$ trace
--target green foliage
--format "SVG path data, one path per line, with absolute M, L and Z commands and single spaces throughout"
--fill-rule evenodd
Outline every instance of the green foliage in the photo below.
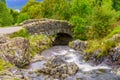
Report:
M 36 0 L 29 0 L 27 4 L 23 7 L 21 12 L 18 18 L 18 23 L 19 23 L 29 18 L 32 19 L 46 18 L 63 19 L 70 21 L 75 27 L 74 28 L 74 34 L 75 38 L 78 38 L 84 40 L 93 39 L 102 38 L 104 37 L 111 32 L 113 28 L 112 25 L 117 21 L 119 17 L 119 13 L 115 10 L 114 6 L 117 5 L 116 3 L 119 3 L 119 1 L 111 0 L 44 0 L 41 2 L 36 2 Z M 115 5 L 114 4 L 115 2 Z
M 41 2 L 36 2 L 36 0 L 29 0 L 27 4 L 22 8 L 21 15 L 23 13 L 27 13 L 27 16 L 28 14 L 30 18 L 33 19 L 37 19 L 42 18 L 43 15 L 41 14 L 43 13 L 42 8 Z
M 114 29 L 110 34 L 109 34 L 104 38 L 107 39 L 111 37 L 116 34 L 120 34 L 120 26 L 119 26 L 115 28 Z
M 47 18 L 51 18 L 60 19 L 64 19 L 68 20 L 70 16 L 70 1 L 68 0 L 44 0 L 42 4 L 44 17 Z
M 10 16 L 10 12 L 7 8 L 5 3 L 1 2 L 0 3 L 0 26 L 7 26 L 12 25 L 13 21 L 13 19 L 11 15 Z
M 17 23 L 20 23 L 30 18 L 30 16 L 26 13 L 20 13 L 22 14 L 18 15 Z
M 120 0 L 112 0 L 113 2 L 113 8 L 118 11 L 120 11 Z
M 91 54 L 91 56 L 95 54 L 93 53 L 99 50 L 99 53 L 97 55 L 98 58 L 102 56 L 107 56 L 108 55 L 110 50 L 115 47 L 119 45 L 118 44 L 117 40 L 109 40 L 111 39 L 103 40 L 105 39 L 101 40 L 97 41 L 99 40 L 92 40 L 88 41 L 88 47 L 86 51 L 85 51 L 89 57 Z
M 51 18 L 60 19 L 64 19 L 68 20 L 70 17 L 70 1 L 68 0 L 43 0 L 43 2 L 36 2 L 36 0 L 29 0 L 27 4 L 23 7 L 21 13 L 27 13 L 30 17 L 31 19 L 46 18 Z
M 32 50 L 33 56 L 35 53 L 39 53 L 44 50 L 49 48 L 51 45 L 52 44 L 51 41 L 47 36 L 43 35 L 34 35 L 29 38 L 30 42 L 30 46 Z
M 8 35 L 12 38 L 17 37 L 22 37 L 29 38 L 30 36 L 30 35 L 24 27 L 22 30 L 21 28 L 21 30 L 10 35 Z
M 0 60 L 0 72 L 5 70 L 6 69 L 11 68 L 9 67 L 13 67 L 12 66 L 10 63 L 6 62 L 1 59 Z
M 113 28 L 112 29 L 112 24 L 116 21 L 118 17 L 118 13 L 114 10 L 112 9 L 111 2 L 107 2 L 103 1 L 103 4 L 100 6 L 98 6 L 94 7 L 94 12 L 92 16 L 94 16 L 92 18 L 93 22 L 92 23 L 93 29 L 94 35 L 93 33 L 94 37 L 95 38 L 99 38 L 100 37 L 101 38 L 105 36 L 109 33 L 110 33 L 110 32 Z
M 13 19 L 13 24 L 17 23 L 17 19 L 19 14 L 20 13 L 15 10 L 10 9 L 10 14 L 12 15 Z
M 90 22 L 89 19 L 89 15 L 91 15 L 92 11 L 91 6 L 88 0 L 73 0 L 71 10 L 72 17 L 71 15 L 70 22 L 74 25 L 75 25 L 74 31 L 75 37 L 80 39 L 85 40 L 87 39 L 87 34 L 86 34 L 88 31 L 88 27 L 86 26 L 88 26 Z
M 72 15 L 76 15 L 79 16 L 83 18 L 84 16 L 84 18 L 91 13 L 91 6 L 88 0 L 73 0 L 72 2 L 71 11 Z
M 86 51 L 87 54 L 88 52 L 88 55 L 93 55 L 89 53 L 93 53 L 98 50 L 100 51 L 98 55 L 98 59 L 100 56 L 107 56 L 110 50 L 115 47 L 119 45 L 118 38 L 116 37 L 117 38 L 113 37 L 115 34 L 120 34 L 120 26 L 119 26 L 115 28 L 112 32 L 102 39 L 100 40 L 96 39 L 98 40 L 92 40 L 88 41 L 88 47 Z M 114 38 L 114 39 L 113 40 L 113 38 Z
M 87 21 L 85 18 L 81 18 L 78 16 L 73 16 L 70 21 L 71 23 L 75 25 L 74 32 L 75 35 L 73 36 L 76 38 L 83 39 L 81 40 L 86 40 L 86 38 L 87 38 L 85 34 L 86 32 L 87 31 L 85 25 L 86 27 Z M 83 35 L 84 35 L 84 36 L 83 37 Z
M 0 0 L 0 2 L 6 3 L 6 0 Z

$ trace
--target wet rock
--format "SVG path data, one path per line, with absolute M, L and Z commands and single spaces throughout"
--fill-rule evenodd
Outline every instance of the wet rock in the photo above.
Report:
M 39 71 L 46 74 L 47 74 L 53 77 L 53 78 L 57 78 L 58 79 L 62 78 L 62 79 L 67 77 L 70 76 L 74 75 L 78 70 L 78 66 L 74 63 L 70 62 L 72 63 L 67 63 L 63 60 L 65 59 L 62 59 L 62 58 L 58 56 L 55 56 L 49 59 L 48 60 L 46 64 L 45 62 L 45 67 Z
M 69 46 L 72 48 L 76 50 L 83 51 L 87 48 L 87 42 L 79 40 L 75 40 L 75 41 L 70 42 Z
M 37 54 L 31 59 L 31 61 L 29 62 L 33 63 L 38 61 L 42 61 L 46 59 L 42 56 Z
M 0 80 L 13 80 L 17 79 L 22 80 L 26 80 L 22 78 L 22 75 L 18 75 L 14 74 L 8 70 L 3 71 L 5 72 L 0 73 Z
M 92 53 L 93 55 L 92 54 L 90 58 L 89 56 L 89 61 L 97 65 L 102 64 L 104 64 L 115 68 L 119 68 L 120 66 L 120 46 L 118 46 L 114 48 L 109 51 L 107 56 L 102 56 L 98 57 L 98 55 L 100 52 L 100 50 L 96 50 L 96 51 Z
M 117 77 L 118 75 L 120 80 L 120 68 L 118 68 L 115 73 L 116 73 Z
M 29 45 L 29 40 L 24 38 L 17 37 L 17 38 L 12 39 L 7 42 L 3 44 L 0 44 L 0 57 L 5 60 L 11 62 L 9 63 L 13 63 L 17 66 L 20 67 L 26 66 L 24 65 L 29 64 L 31 56 L 30 53 L 30 48 L 29 47 L 30 43 Z
M 114 67 L 118 67 L 119 69 L 120 65 L 120 46 L 118 46 L 114 48 L 109 52 L 109 55 L 105 58 L 103 62 L 108 65 Z

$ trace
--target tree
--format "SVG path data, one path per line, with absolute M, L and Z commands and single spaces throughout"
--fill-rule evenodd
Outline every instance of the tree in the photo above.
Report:
M 94 11 L 92 16 L 92 20 L 90 21 L 92 21 L 93 31 L 94 33 L 93 34 L 94 38 L 100 38 L 104 37 L 113 29 L 112 26 L 113 23 L 116 22 L 117 18 L 118 18 L 118 14 L 112 7 L 112 0 L 103 0 L 102 3 L 102 5 L 101 6 L 97 6 L 97 5 L 94 7 L 93 8 Z
M 120 0 L 112 0 L 113 2 L 113 8 L 118 11 L 120 11 Z
M 2 3 L 5 2 L 4 0 L 1 0 L 4 2 L 1 2 L 0 3 L 0 12 L 1 10 L 0 15 L 0 22 L 1 26 L 5 26 L 12 25 L 13 21 L 13 19 L 11 15 L 10 16 L 10 12 L 8 8 L 7 8 L 5 3 Z
M 30 19 L 30 16 L 26 13 L 23 13 L 19 14 L 19 15 L 17 19 L 17 23 L 20 23 L 24 21 L 25 20 Z
M 12 15 L 13 19 L 13 24 L 17 23 L 17 19 L 19 14 L 20 13 L 15 10 L 10 9 L 10 14 Z
M 87 33 L 86 35 L 87 30 L 87 26 L 91 24 L 89 24 L 90 22 L 89 17 L 92 13 L 91 3 L 87 0 L 73 0 L 72 2 L 71 13 L 71 17 L 70 22 L 74 25 L 75 25 L 74 31 L 74 35 L 75 37 L 80 39 L 85 40 L 87 39 Z
M 6 0 L 0 0 L 0 2 L 6 3 Z
M 31 19 L 38 18 L 36 19 L 41 18 L 42 18 L 42 12 L 41 8 L 42 10 L 41 3 L 42 2 L 36 2 L 36 0 L 29 0 L 27 4 L 22 8 L 21 13 L 27 13 Z
M 70 1 L 68 0 L 44 0 L 42 4 L 42 7 L 44 8 L 42 8 L 44 16 L 43 17 L 49 18 L 60 19 L 64 19 L 69 20 L 70 16 L 70 9 L 71 5 L 70 7 Z

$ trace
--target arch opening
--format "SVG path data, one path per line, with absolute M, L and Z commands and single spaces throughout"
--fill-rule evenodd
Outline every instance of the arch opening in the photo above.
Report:
M 57 34 L 54 41 L 53 42 L 53 46 L 58 45 L 68 45 L 69 42 L 73 40 L 73 37 L 70 35 L 66 33 L 57 33 Z

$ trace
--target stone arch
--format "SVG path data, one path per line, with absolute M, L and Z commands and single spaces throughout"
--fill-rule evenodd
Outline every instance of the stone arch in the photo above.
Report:
M 66 33 L 70 35 L 74 34 L 73 33 L 73 28 L 72 24 L 71 24 L 68 22 L 64 20 L 60 20 L 48 19 L 35 19 L 31 20 L 28 20 L 23 22 L 22 24 L 23 28 L 24 26 L 30 34 L 44 34 L 49 36 L 54 35 L 58 33 Z
M 49 36 L 56 35 L 55 40 L 54 42 L 53 40 L 54 46 L 56 44 L 57 45 L 59 43 L 62 45 L 68 44 L 69 41 L 72 40 L 73 36 L 72 38 L 73 32 L 73 25 L 68 22 L 64 20 L 60 20 L 48 19 L 40 19 L 42 20 L 36 19 L 38 20 L 34 19 L 33 20 L 29 20 L 22 23 L 25 28 L 26 28 L 29 33 L 34 35 L 35 34 L 43 34 Z M 66 38 L 63 40 L 65 40 L 64 43 L 60 43 L 60 41 L 63 41 L 62 38 Z M 65 39 L 68 39 L 68 41 L 66 40 Z M 61 40 L 58 40 L 59 39 Z

